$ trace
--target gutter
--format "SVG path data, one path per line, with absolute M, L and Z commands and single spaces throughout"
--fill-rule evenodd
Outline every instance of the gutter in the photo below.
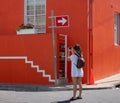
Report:
M 87 84 L 92 85 L 94 84 L 94 80 L 93 69 L 93 0 L 89 0 L 87 1 L 88 3 L 88 29 L 87 42 L 88 40 L 87 47 L 87 54 L 88 52 L 87 57 L 88 65 L 87 68 L 88 68 L 87 71 L 88 69 L 87 74 Z

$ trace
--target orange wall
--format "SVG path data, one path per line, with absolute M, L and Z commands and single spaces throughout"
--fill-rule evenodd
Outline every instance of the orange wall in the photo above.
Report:
M 94 74 L 95 80 L 97 80 L 120 72 L 120 62 L 119 64 L 120 58 L 120 46 L 115 46 L 114 43 L 114 12 L 117 11 L 120 13 L 120 0 L 94 0 L 93 3 L 93 62 Z
M 69 17 L 69 27 L 61 28 L 56 28 L 55 31 L 56 34 L 66 34 L 68 37 L 68 46 L 69 46 L 73 45 L 72 46 L 77 43 L 81 45 L 83 52 L 86 62 L 86 65 L 84 69 L 85 72 L 84 83 L 88 82 L 87 81 L 87 72 L 88 68 L 89 68 L 87 64 L 88 64 L 89 60 L 88 60 L 87 56 L 89 53 L 87 52 L 89 52 L 87 48 L 88 48 L 88 43 L 89 41 L 87 39 L 88 37 L 87 32 L 88 34 L 87 27 L 87 9 L 88 9 L 87 7 L 88 3 L 87 5 L 87 0 L 60 0 L 58 1 L 54 0 L 50 1 L 52 0 L 47 0 L 47 17 L 51 15 L 51 10 L 54 10 L 54 14 L 55 16 L 64 15 L 68 15 Z M 51 19 L 47 19 L 47 25 L 50 26 L 51 24 Z M 70 66 L 68 66 L 68 71 L 69 71 L 68 75 L 70 78 Z M 51 29 L 47 28 L 47 32 L 51 32 Z
M 46 19 L 47 26 L 46 25 L 47 33 L 51 33 L 51 29 L 47 27 L 50 26 L 51 24 L 51 20 L 52 19 L 48 18 L 51 14 L 51 10 L 55 10 L 54 11 L 55 16 L 62 15 L 68 15 L 70 23 L 69 22 L 69 27 L 61 28 L 56 28 L 55 30 L 55 34 L 59 34 L 60 33 L 68 35 L 68 46 L 69 46 L 73 45 L 77 43 L 81 45 L 83 52 L 84 55 L 86 60 L 85 73 L 84 82 L 88 81 L 87 80 L 87 71 L 89 67 L 87 65 L 89 61 L 88 62 L 87 56 L 89 51 L 87 49 L 88 41 L 86 40 L 87 36 L 87 0 L 58 0 L 60 1 L 52 0 L 45 0 L 47 1 L 46 10 L 47 14 Z M 1 2 L 2 3 L 0 11 L 0 18 L 1 16 L 0 22 L 1 26 L 0 24 L 1 31 L 0 29 L 0 35 L 8 36 L 7 38 L 11 37 L 9 36 L 15 36 L 14 38 L 18 39 L 18 36 L 16 36 L 16 28 L 24 22 L 24 0 L 18 0 L 20 1 L 12 0 L 9 2 L 5 0 Z M 22 36 L 21 35 L 22 39 L 27 38 L 27 39 L 31 39 L 31 35 L 29 36 Z M 27 55 L 33 55 L 30 57 L 34 56 L 34 52 L 29 53 L 29 51 Z M 27 50 L 29 47 L 29 49 L 31 48 L 28 44 L 25 49 Z M 40 46 L 43 45 L 40 40 L 39 42 L 38 42 Z M 44 61 L 41 61 L 41 64 L 44 65 Z M 70 70 L 70 66 L 68 66 L 68 71 Z M 46 38 L 47 38 L 45 34 L 43 37 Z M 36 35 L 32 35 L 33 38 Z M 48 43 L 45 40 L 46 44 Z M 69 77 L 70 77 L 70 72 L 69 75 L 68 73 Z M 28 41 L 31 42 L 31 41 L 32 40 Z M 16 48 L 15 46 L 14 50 Z M 40 51 L 43 52 L 43 50 Z M 17 50 L 16 54 L 18 52 Z
M 34 66 L 35 65 L 38 65 L 40 69 L 45 70 L 45 73 L 51 75 L 52 79 L 54 79 L 53 59 L 53 55 L 52 40 L 51 34 L 46 34 L 46 36 L 42 35 L 35 35 L 17 36 L 0 36 L 0 56 L 27 56 L 29 61 L 33 61 Z M 54 84 L 49 82 L 48 83 L 48 78 L 44 78 L 42 74 L 43 73 L 37 73 L 37 69 L 35 68 L 31 68 L 31 66 L 30 64 L 26 64 L 24 59 L 20 60 L 16 59 L 17 60 L 4 60 L 0 59 L 0 80 L 1 83 L 8 83 L 31 84 Z
M 55 30 L 55 34 L 66 34 L 68 37 L 68 46 L 74 45 L 76 43 L 80 44 L 82 48 L 86 63 L 85 68 L 84 67 L 85 75 L 83 80 L 85 84 L 86 82 L 87 84 L 89 77 L 89 70 L 91 69 L 91 65 L 93 65 L 94 75 L 95 80 L 120 72 L 119 66 L 120 68 L 119 60 L 120 62 L 119 46 L 114 46 L 114 11 L 120 11 L 120 6 L 119 4 L 120 0 L 89 0 L 93 2 L 92 25 L 92 35 L 88 34 L 90 33 L 88 29 L 88 16 L 89 18 L 88 11 L 88 0 L 47 0 L 46 11 L 47 14 L 46 19 L 47 26 L 46 25 L 47 33 L 48 34 L 40 35 L 25 35 L 17 36 L 16 33 L 16 28 L 24 22 L 24 0 L 18 0 L 20 1 L 12 0 L 8 1 L 4 0 L 2 3 L 0 11 L 0 29 L 0 39 L 1 37 L 0 46 L 0 55 L 26 55 L 30 58 L 29 59 L 33 60 L 43 68 L 47 69 L 49 65 L 45 65 L 46 61 L 49 61 L 50 71 L 48 69 L 48 73 L 52 73 L 53 76 L 53 73 L 53 60 L 53 56 L 51 30 L 48 26 L 52 25 L 51 24 L 51 20 L 52 19 L 48 18 L 51 14 L 51 10 L 54 10 L 54 14 L 55 16 L 64 15 L 68 15 L 69 17 L 69 27 L 61 28 L 56 28 Z M 47 57 L 46 56 L 48 49 L 44 47 L 44 46 L 48 47 L 50 52 L 48 58 L 37 58 L 43 56 Z M 70 70 L 70 66 L 68 62 L 68 64 L 68 71 L 71 71 Z M 67 77 L 70 77 L 70 72 L 69 72 Z M 49 60 L 50 57 L 52 61 Z M 3 46 L 1 45 L 4 44 Z M 19 45 L 20 47 L 17 46 Z M 6 51 L 8 52 L 3 52 Z
M 5 35 L 3 36 L 8 35 L 16 35 L 16 27 L 17 27 L 24 23 L 24 14 L 23 16 L 24 11 L 24 7 L 23 3 L 24 5 L 24 0 L 15 0 L 7 1 L 9 0 L 5 0 L 3 1 L 2 2 L 0 8 L 0 35 Z

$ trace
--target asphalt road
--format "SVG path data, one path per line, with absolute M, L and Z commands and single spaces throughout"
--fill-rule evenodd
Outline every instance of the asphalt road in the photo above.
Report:
M 43 91 L 39 92 L 41 91 L 35 92 L 25 92 L 11 91 L 7 91 L 1 90 L 0 93 L 0 103 L 120 103 L 120 90 L 119 88 L 115 89 L 115 88 L 113 89 L 96 90 L 84 90 L 83 93 L 83 99 L 81 100 L 69 101 L 69 98 L 73 97 L 72 96 L 72 92 L 71 90 L 67 91 L 45 91 L 45 92 Z

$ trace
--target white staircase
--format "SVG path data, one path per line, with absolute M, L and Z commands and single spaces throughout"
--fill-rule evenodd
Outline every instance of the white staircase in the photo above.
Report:
M 31 64 L 31 68 L 36 68 L 37 70 L 37 72 L 41 72 L 43 76 L 43 77 L 47 77 L 50 83 L 51 82 L 56 82 L 54 81 L 56 80 L 52 79 L 50 74 L 46 74 L 45 72 L 46 71 L 41 69 L 40 70 L 39 65 L 34 65 L 33 61 L 29 61 L 27 57 L 28 56 L 0 56 L 0 59 L 7 59 L 5 60 L 12 59 L 24 59 L 25 61 L 25 63 Z

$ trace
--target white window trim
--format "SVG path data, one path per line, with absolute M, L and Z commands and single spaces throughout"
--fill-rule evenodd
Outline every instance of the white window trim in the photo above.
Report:
M 27 19 L 26 16 L 28 15 L 26 13 L 28 12 L 26 10 L 27 10 L 27 6 L 26 5 L 27 5 L 27 0 L 24 0 L 24 24 L 27 24 Z M 42 31 L 42 32 L 38 32 L 42 34 L 46 33 L 46 0 L 45 0 L 45 22 L 44 23 L 45 24 L 44 32 Z M 34 14 L 34 23 L 35 23 L 35 14 Z M 35 2 L 36 0 L 33 0 L 34 1 L 34 6 L 35 6 Z M 35 34 L 38 34 L 37 32 L 35 32 Z M 36 31 L 35 28 L 34 31 Z M 35 9 L 34 10 L 35 10 Z M 35 12 L 34 12 L 35 13 Z M 35 24 L 34 24 L 35 25 Z
M 114 13 L 114 44 L 116 46 L 120 46 L 120 14 L 117 12 Z M 116 25 L 115 22 L 115 18 L 116 20 L 115 16 L 117 13 L 117 26 L 115 26 Z M 115 34 L 115 28 L 117 30 L 117 34 Z

